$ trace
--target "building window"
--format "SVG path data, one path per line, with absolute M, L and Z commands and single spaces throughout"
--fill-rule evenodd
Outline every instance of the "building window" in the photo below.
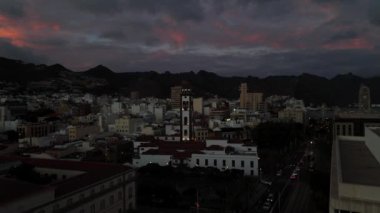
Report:
M 199 159 L 196 159 L 196 163 L 198 166 L 200 162 Z
M 242 159 L 241 163 L 241 167 L 244 167 L 244 161 Z
M 351 137 L 352 133 L 352 126 L 350 124 L 348 127 L 348 135 L 350 135 Z
M 113 205 L 114 203 L 114 195 L 111 195 L 109 199 L 110 205 Z
M 232 160 L 232 167 L 235 167 L 235 160 Z
M 214 159 L 214 166 L 217 166 L 217 161 L 218 160 Z
M 250 172 L 252 177 L 254 175 L 254 171 L 252 170 Z
M 254 161 L 250 161 L 250 167 L 253 168 L 254 166 Z
M 101 210 L 105 209 L 105 201 L 103 198 L 100 203 L 100 208 Z
M 342 125 L 342 135 L 346 135 L 346 125 Z
M 340 125 L 338 123 L 336 127 L 337 129 L 337 135 L 340 135 Z
M 91 204 L 90 208 L 90 212 L 93 213 L 95 213 L 95 204 Z
M 133 196 L 133 187 L 131 187 L 133 186 L 129 187 L 128 192 L 128 198 L 132 198 Z
M 184 125 L 188 125 L 188 117 L 184 117 Z
M 223 166 L 226 166 L 226 160 L 223 160 L 222 162 Z
M 118 200 L 122 200 L 122 191 L 119 191 L 118 194 Z
M 205 159 L 205 166 L 208 166 L 208 159 Z
M 53 207 L 53 212 L 59 211 L 57 210 L 60 208 L 59 204 L 55 204 Z

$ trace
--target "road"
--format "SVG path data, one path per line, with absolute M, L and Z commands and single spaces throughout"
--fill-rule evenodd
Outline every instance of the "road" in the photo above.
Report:
M 314 201 L 313 203 L 311 199 L 312 195 L 312 192 L 308 183 L 309 179 L 309 175 L 308 172 L 301 168 L 301 172 L 298 180 L 294 180 L 290 185 L 289 188 L 288 196 L 286 196 L 283 200 L 283 205 L 281 208 L 281 212 L 288 213 L 299 213 L 310 212 L 308 213 L 314 212 L 315 207 L 314 206 Z
M 13 143 L 11 144 L 4 144 L 8 147 L 6 149 L 2 150 L 0 150 L 0 156 L 3 155 L 8 155 L 13 153 L 17 150 L 18 146 L 18 143 Z

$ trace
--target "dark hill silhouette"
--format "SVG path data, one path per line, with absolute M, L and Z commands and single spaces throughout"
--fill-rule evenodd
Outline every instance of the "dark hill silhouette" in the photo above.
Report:
M 240 77 L 236 76 L 230 77 L 220 76 L 214 73 L 203 70 L 196 72 L 171 73 L 167 71 L 163 73 L 158 73 L 154 71 L 142 72 L 133 72 L 117 73 L 102 65 L 99 65 L 83 72 L 74 72 L 61 65 L 57 64 L 49 66 L 45 65 L 37 65 L 16 60 L 4 58 L 0 58 L 0 81 L 6 81 L 17 82 L 21 84 L 26 84 L 32 81 L 53 80 L 59 78 L 66 83 L 76 81 L 75 85 L 81 85 L 81 82 L 85 82 L 89 80 L 102 82 L 102 86 L 92 89 L 96 94 L 103 93 L 120 93 L 128 96 L 131 91 L 139 91 L 141 97 L 150 96 L 154 96 L 162 98 L 166 98 L 170 96 L 170 87 L 175 85 L 186 84 L 191 85 L 196 96 L 201 96 L 210 97 L 215 95 L 231 99 L 238 99 L 239 95 L 238 86 L 243 82 L 247 82 L 248 86 L 251 91 L 263 92 L 265 96 L 276 95 L 287 95 L 302 99 L 308 104 L 312 103 L 318 105 L 324 103 L 331 105 L 345 106 L 357 102 L 359 85 L 363 83 L 369 86 L 371 90 L 372 102 L 376 103 L 380 103 L 380 77 L 363 78 L 350 73 L 338 75 L 331 79 L 315 75 L 305 73 L 298 76 L 269 76 L 265 78 L 259 78 L 251 76 L 245 77 Z

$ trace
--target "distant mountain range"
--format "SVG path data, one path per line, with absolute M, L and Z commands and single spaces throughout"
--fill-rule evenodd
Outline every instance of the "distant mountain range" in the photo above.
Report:
M 182 84 L 191 85 L 196 96 L 202 96 L 211 97 L 215 95 L 231 99 L 236 99 L 240 96 L 238 90 L 240 83 L 247 82 L 251 91 L 263 92 L 265 96 L 276 95 L 287 95 L 302 99 L 308 104 L 320 104 L 325 103 L 329 105 L 345 106 L 357 102 L 359 86 L 363 83 L 371 88 L 372 103 L 380 103 L 380 77 L 364 78 L 351 74 L 338 75 L 331 79 L 310 74 L 302 74 L 298 76 L 271 76 L 264 78 L 259 78 L 250 76 L 246 77 L 226 77 L 202 70 L 198 72 L 170 73 L 171 72 L 159 73 L 154 71 L 144 72 L 138 72 L 116 73 L 104 66 L 100 65 L 83 72 L 75 72 L 70 70 L 59 64 L 49 66 L 45 65 L 37 65 L 16 60 L 4 58 L 0 58 L 0 81 L 14 82 L 19 84 L 26 88 L 31 87 L 39 82 L 53 82 L 45 91 L 49 89 L 62 90 L 63 87 L 66 90 L 74 89 L 98 94 L 105 93 L 117 93 L 127 95 L 132 91 L 139 91 L 140 97 L 153 96 L 163 98 L 170 96 L 170 87 Z

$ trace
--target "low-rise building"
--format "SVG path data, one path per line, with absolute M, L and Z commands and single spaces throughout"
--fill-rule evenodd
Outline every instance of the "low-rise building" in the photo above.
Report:
M 209 139 L 204 142 L 191 142 L 191 141 L 184 143 L 178 142 L 171 142 L 155 141 L 144 143 L 139 143 L 136 155 L 139 156 L 133 159 L 133 165 L 136 167 L 140 167 L 145 166 L 151 163 L 155 163 L 163 166 L 170 165 L 175 166 L 182 165 L 190 167 L 211 167 L 216 168 L 222 171 L 233 169 L 241 170 L 246 176 L 258 176 L 258 160 L 257 147 L 248 141 L 235 140 L 237 141 L 221 139 Z
M 7 157 L 1 157 L 1 168 L 4 170 L 22 165 L 27 165 L 32 166 L 34 172 L 47 179 L 52 179 L 49 183 L 43 184 L 39 184 L 21 181 L 16 178 L 5 177 L 4 175 L 0 176 L 0 212 L 14 213 L 23 212 L 43 213 L 54 212 L 109 212 L 114 213 L 125 212 L 136 207 L 135 192 L 135 174 L 134 170 L 128 167 L 121 165 L 97 163 L 55 160 Z

